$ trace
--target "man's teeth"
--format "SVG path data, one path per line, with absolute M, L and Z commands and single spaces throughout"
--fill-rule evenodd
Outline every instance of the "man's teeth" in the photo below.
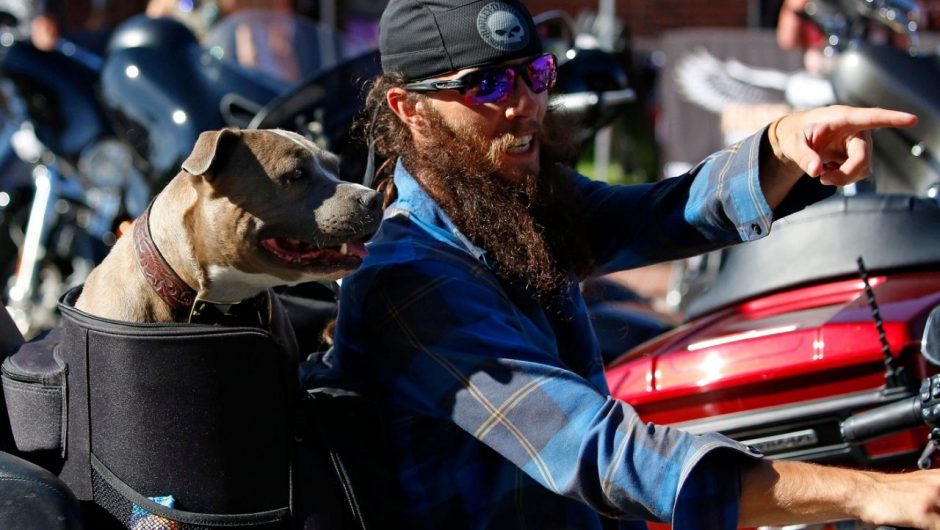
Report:
M 529 135 L 524 137 L 519 138 L 514 144 L 509 147 L 508 151 L 515 153 L 523 152 L 529 149 L 532 141 L 532 137 L 533 136 Z
M 345 255 L 348 253 L 348 245 L 345 243 L 344 243 L 340 246 L 339 250 L 340 254 Z

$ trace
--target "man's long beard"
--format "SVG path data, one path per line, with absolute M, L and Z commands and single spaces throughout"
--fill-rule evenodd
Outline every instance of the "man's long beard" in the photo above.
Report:
M 564 166 L 572 162 L 576 150 L 569 138 L 552 138 L 547 131 L 570 129 L 552 126 L 550 118 L 543 127 L 531 122 L 513 133 L 486 142 L 472 130 L 455 129 L 446 124 L 440 115 L 433 111 L 427 116 L 429 144 L 403 155 L 403 162 L 467 238 L 485 251 L 495 261 L 497 274 L 510 283 L 533 292 L 544 306 L 567 294 L 570 272 L 587 273 L 592 264 L 578 218 L 571 203 L 572 172 Z M 498 170 L 499 158 L 521 135 L 534 134 L 540 141 L 540 168 L 526 168 L 511 175 L 501 175 Z

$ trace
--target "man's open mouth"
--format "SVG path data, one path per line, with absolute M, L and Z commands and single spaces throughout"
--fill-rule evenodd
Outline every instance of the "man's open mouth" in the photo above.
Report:
M 525 135 L 527 136 L 518 137 L 514 143 L 507 148 L 507 152 L 512 154 L 516 154 L 523 153 L 530 149 L 532 145 L 533 137 L 532 135 Z
M 261 246 L 279 260 L 292 265 L 330 269 L 331 268 L 352 268 L 357 267 L 368 253 L 363 242 L 359 241 L 347 242 L 334 246 L 320 246 L 310 242 L 289 238 L 270 237 L 260 240 Z

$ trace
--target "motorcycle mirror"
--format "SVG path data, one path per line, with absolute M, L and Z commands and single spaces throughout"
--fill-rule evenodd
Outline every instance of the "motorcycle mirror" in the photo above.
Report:
M 566 52 L 575 47 L 576 32 L 574 28 L 575 24 L 571 17 L 566 12 L 559 10 L 551 10 L 532 16 L 547 51 L 554 53 L 561 62 L 567 60 Z
M 936 306 L 929 314 L 924 329 L 921 345 L 921 354 L 933 365 L 940 366 L 940 306 Z
M 0 27 L 15 27 L 19 24 L 19 20 L 16 15 L 12 13 L 5 10 L 0 10 Z

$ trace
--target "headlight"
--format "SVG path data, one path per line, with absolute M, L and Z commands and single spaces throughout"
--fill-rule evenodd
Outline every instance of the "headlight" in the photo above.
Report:
M 88 229 L 94 233 L 108 233 L 119 215 L 138 216 L 145 209 L 150 197 L 150 190 L 146 180 L 134 164 L 134 156 L 129 145 L 113 139 L 106 139 L 93 144 L 81 152 L 78 163 L 79 174 L 85 189 L 85 199 L 94 211 L 93 227 Z
M 138 172 L 133 163 L 133 156 L 128 146 L 114 139 L 107 139 L 95 143 L 83 150 L 78 160 L 78 168 L 82 178 L 86 180 L 85 184 L 91 187 L 106 188 L 120 188 L 124 186 L 128 176 Z

